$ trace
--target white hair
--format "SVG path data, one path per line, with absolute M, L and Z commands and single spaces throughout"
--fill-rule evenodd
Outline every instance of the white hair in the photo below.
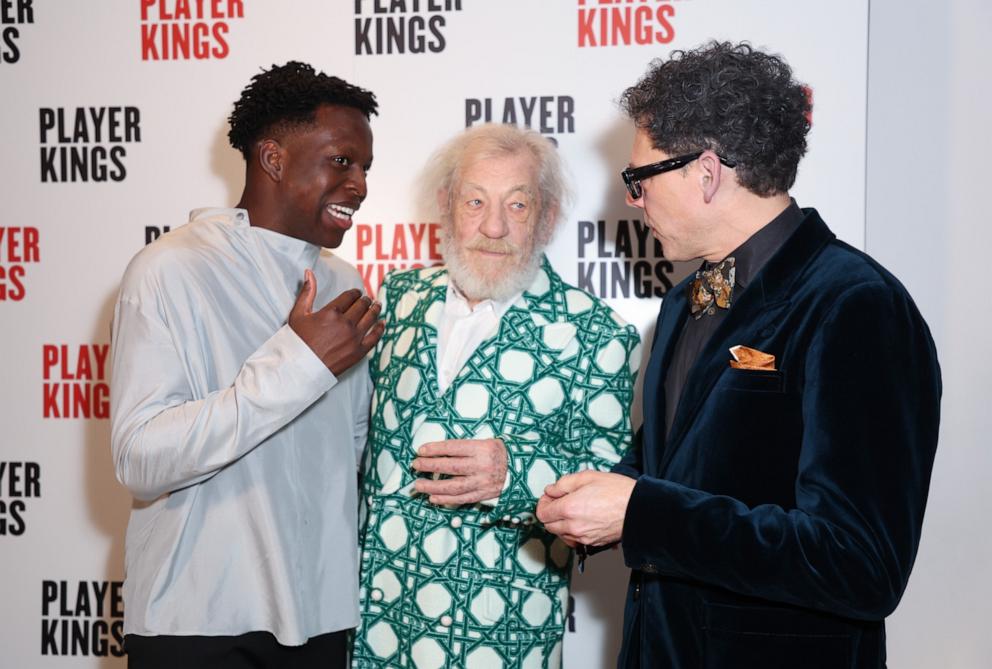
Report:
M 542 250 L 547 246 L 562 221 L 571 196 L 557 148 L 552 141 L 532 130 L 504 124 L 484 124 L 471 127 L 450 140 L 433 154 L 422 172 L 420 194 L 421 206 L 430 219 L 441 221 L 444 229 L 450 216 L 451 198 L 460 177 L 461 170 L 476 159 L 517 155 L 528 151 L 537 162 L 538 181 L 537 186 L 540 204 L 535 233 L 535 245 Z

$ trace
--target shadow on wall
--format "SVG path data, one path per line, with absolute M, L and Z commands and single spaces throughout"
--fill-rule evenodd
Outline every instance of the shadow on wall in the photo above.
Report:
M 231 147 L 228 138 L 229 126 L 225 118 L 218 126 L 210 147 L 210 167 L 223 183 L 225 188 L 225 206 L 234 206 L 240 199 L 244 185 L 245 173 L 245 162 L 239 151 Z
M 601 186 L 604 191 L 600 200 L 605 205 L 602 211 L 598 212 L 600 218 L 616 215 L 629 217 L 635 210 L 626 204 L 624 186 L 618 174 L 628 165 L 634 136 L 633 123 L 623 118 L 618 118 L 606 131 L 601 134 L 595 146 L 606 168 L 607 178 Z
M 81 474 L 85 480 L 84 490 L 90 520 L 95 531 L 108 540 L 108 550 L 103 580 L 110 581 L 123 581 L 124 535 L 131 505 L 131 495 L 116 479 L 111 454 L 109 420 L 87 420 L 83 437 L 84 465 Z M 117 294 L 116 290 L 104 299 L 97 318 L 95 329 L 89 341 L 100 342 L 109 341 L 112 316 Z M 99 669 L 119 669 L 125 665 L 125 660 L 110 655 L 99 660 Z M 117 643 L 111 636 L 108 640 L 111 647 L 116 647 Z

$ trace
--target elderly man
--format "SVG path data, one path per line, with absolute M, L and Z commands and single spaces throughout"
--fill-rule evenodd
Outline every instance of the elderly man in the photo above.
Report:
M 383 332 L 377 308 L 355 288 L 362 284 L 356 270 L 321 248 L 339 246 L 366 194 L 366 172 L 373 158 L 369 118 L 377 109 L 373 94 L 294 61 L 258 74 L 242 93 L 231 116 L 230 143 L 246 157 L 246 184 L 237 207 L 194 210 L 190 221 L 142 250 L 131 262 L 122 281 L 113 327 L 112 446 L 117 475 L 135 497 L 126 537 L 125 644 L 131 668 L 337 667 L 346 665 L 347 630 L 357 624 L 357 463 L 364 447 L 371 390 L 365 357 Z
M 370 363 L 375 385 L 363 493 L 367 514 L 362 530 L 361 622 L 354 645 L 355 667 L 559 667 L 572 552 L 536 522 L 532 513 L 544 487 L 563 474 L 610 467 L 630 445 L 628 408 L 639 357 L 639 336 L 601 301 L 564 283 L 542 255 L 562 214 L 563 184 L 556 148 L 536 133 L 509 126 L 478 126 L 454 139 L 433 158 L 428 190 L 439 209 L 445 266 L 391 274 L 384 283 L 386 331 Z
M 613 472 L 564 476 L 541 501 L 538 514 L 551 531 L 574 543 L 602 545 L 621 540 L 625 560 L 632 572 L 626 603 L 621 667 L 881 668 L 885 666 L 884 618 L 894 610 L 906 585 L 918 545 L 938 431 L 940 375 L 934 346 L 926 325 L 903 286 L 873 259 L 836 239 L 814 209 L 800 209 L 788 194 L 805 148 L 810 102 L 783 59 L 740 45 L 715 43 L 655 63 L 645 78 L 624 93 L 623 104 L 636 125 L 630 168 L 623 172 L 631 204 L 638 207 L 671 260 L 703 259 L 705 265 L 671 292 L 662 305 L 644 388 L 644 424 L 639 443 Z

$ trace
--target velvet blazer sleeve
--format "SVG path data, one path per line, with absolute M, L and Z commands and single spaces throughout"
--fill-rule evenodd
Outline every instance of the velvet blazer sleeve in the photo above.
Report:
M 794 416 L 763 414 L 759 420 L 792 422 L 802 442 L 795 445 L 794 506 L 744 501 L 663 478 L 640 476 L 628 504 L 622 540 L 626 564 L 632 568 L 692 580 L 747 596 L 806 607 L 855 619 L 880 619 L 892 612 L 902 595 L 916 553 L 936 443 L 939 413 L 940 375 L 935 351 L 926 325 L 907 293 L 882 280 L 854 285 L 838 295 L 802 346 L 802 361 L 792 373 L 799 379 L 794 390 Z M 752 452 L 764 448 L 748 432 L 721 424 L 709 432 Z M 747 393 L 707 403 L 697 421 L 720 421 L 728 407 L 719 402 L 747 402 Z M 638 463 L 627 459 L 616 471 L 633 475 Z
M 621 474 L 632 478 L 637 479 L 643 471 L 642 467 L 641 457 L 643 434 L 643 429 L 638 429 L 634 436 L 631 446 L 618 463 L 613 466 L 611 472 Z

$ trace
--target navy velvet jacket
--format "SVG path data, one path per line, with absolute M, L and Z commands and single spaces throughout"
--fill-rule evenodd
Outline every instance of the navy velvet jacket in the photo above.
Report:
M 940 371 L 929 329 L 902 284 L 867 255 L 837 240 L 814 210 L 805 209 L 803 223 L 739 296 L 691 370 L 666 443 L 663 377 L 688 311 L 684 282 L 669 292 L 662 305 L 644 386 L 644 424 L 634 447 L 614 470 L 637 479 L 626 513 L 622 544 L 626 564 L 633 570 L 627 594 L 620 667 L 805 669 L 874 668 L 885 667 L 884 618 L 894 610 L 904 590 L 917 550 L 938 434 Z M 731 369 L 729 348 L 739 343 L 776 356 L 776 372 Z

